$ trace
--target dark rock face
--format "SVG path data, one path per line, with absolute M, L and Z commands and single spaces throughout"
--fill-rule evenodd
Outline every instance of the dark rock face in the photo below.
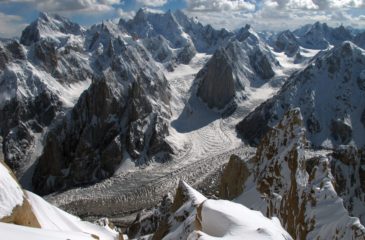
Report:
M 45 194 L 62 189 L 66 189 L 74 186 L 93 183 L 111 176 L 123 160 L 125 150 L 132 157 L 136 165 L 148 164 L 154 157 L 154 161 L 168 161 L 172 149 L 164 139 L 168 133 L 166 120 L 169 116 L 168 108 L 170 96 L 169 87 L 165 78 L 159 74 L 150 62 L 150 59 L 143 48 L 128 47 L 118 52 L 119 46 L 116 42 L 113 49 L 114 57 L 109 61 L 117 63 L 112 70 L 103 69 L 106 64 L 102 62 L 109 53 L 108 49 L 100 54 L 95 54 L 95 66 L 105 71 L 104 76 L 94 79 L 89 89 L 82 94 L 77 103 L 68 116 L 59 124 L 49 131 L 43 153 L 40 157 L 33 178 L 34 190 L 40 194 Z M 109 46 L 113 40 L 103 42 Z M 150 85 L 153 80 L 154 86 Z M 161 103 L 157 105 L 153 102 Z
M 268 59 L 266 55 L 265 55 L 260 51 L 258 51 L 257 54 L 254 54 L 250 56 L 250 61 L 251 65 L 257 74 L 263 79 L 269 79 L 275 75 L 269 60 Z
M 247 36 L 241 42 L 236 39 L 234 39 L 225 46 L 217 50 L 212 57 L 204 67 L 197 75 L 196 79 L 199 85 L 197 94 L 203 101 L 207 103 L 210 108 L 214 108 L 223 109 L 229 102 L 233 100 L 237 92 L 241 92 L 244 97 L 245 93 L 245 88 L 255 84 L 256 81 L 267 80 L 274 76 L 273 66 L 271 66 L 277 62 L 272 62 L 268 52 L 266 51 L 265 47 L 255 35 L 249 32 Z
M 4 106 L 0 112 L 1 135 L 4 136 L 4 147 L 5 161 L 14 171 L 17 175 L 17 171 L 26 165 L 30 159 L 30 156 L 33 150 L 34 142 L 34 138 L 33 133 L 41 132 L 45 126 L 48 126 L 54 119 L 58 111 L 62 108 L 62 104 L 57 97 L 48 91 L 44 91 L 39 95 L 35 97 L 32 101 L 25 101 L 13 99 Z
M 10 52 L 13 59 L 25 60 L 26 58 L 24 50 L 22 45 L 16 40 L 12 41 L 6 45 L 7 50 Z
M 219 197 L 223 199 L 227 199 L 231 200 L 238 196 L 244 191 L 243 187 L 247 179 L 250 175 L 250 171 L 246 163 L 236 155 L 231 155 L 228 163 L 223 172 L 220 183 L 219 190 Z
M 50 70 L 51 72 L 55 70 L 57 66 L 58 62 L 57 52 L 55 46 L 52 42 L 42 41 L 40 41 L 35 44 L 34 50 L 35 52 L 35 56 L 40 60 L 42 64 L 45 68 Z
M 306 122 L 307 128 L 307 130 L 311 133 L 317 133 L 321 131 L 321 128 L 320 123 L 314 114 L 311 114 L 307 120 Z
M 33 144 L 34 137 L 24 124 L 20 124 L 17 128 L 13 129 L 6 137 L 4 140 L 4 145 L 5 161 L 10 167 L 16 171 L 21 167 L 23 162 L 24 158 L 29 151 Z
M 220 50 L 214 54 L 214 56 L 209 61 L 206 69 L 206 73 L 201 81 L 197 94 L 203 101 L 207 102 L 208 106 L 212 108 L 212 107 L 223 108 L 226 104 L 230 102 L 235 95 L 234 79 L 233 78 L 232 68 L 228 62 L 227 57 L 223 51 L 224 50 Z
M 121 162 L 122 158 L 122 153 L 120 137 L 120 126 L 116 119 L 122 119 L 122 114 L 126 107 L 126 101 L 120 101 L 112 95 L 112 91 L 104 80 L 99 80 L 91 86 L 91 88 L 81 96 L 79 101 L 70 114 L 70 119 L 66 119 L 63 124 L 58 126 L 55 130 L 50 132 L 47 137 L 47 141 L 42 155 L 39 159 L 39 163 L 36 168 L 33 180 L 34 186 L 38 193 L 44 194 L 77 183 L 81 184 L 89 182 L 93 179 L 98 179 L 108 177 L 113 173 L 115 166 Z M 53 176 L 54 183 L 47 182 L 48 176 Z M 115 117 L 114 121 L 111 117 Z
M 9 58 L 5 50 L 2 46 L 1 44 L 0 46 L 0 70 L 4 70 L 9 60 Z
M 191 44 L 187 44 L 186 46 L 181 49 L 177 56 L 177 62 L 180 63 L 184 64 L 188 64 L 196 54 L 197 53 L 195 48 L 194 45 Z
M 260 141 L 263 136 L 271 129 L 269 126 L 269 122 L 272 116 L 271 109 L 274 105 L 274 101 L 268 100 L 262 104 L 253 112 L 252 112 L 237 125 L 236 129 L 240 136 L 251 145 L 257 145 Z
M 365 129 L 365 108 L 361 116 L 361 122 L 363 125 Z
M 352 137 L 352 127 L 340 121 L 332 121 L 331 128 L 331 132 L 332 136 L 336 142 L 337 141 L 340 144 L 348 144 L 350 141 Z
M 359 217 L 362 224 L 364 224 L 365 220 L 365 211 L 359 211 L 359 209 L 364 209 L 365 205 L 363 199 L 365 195 L 365 172 L 362 166 L 365 164 L 365 154 L 364 150 L 351 146 L 340 146 L 342 147 L 333 152 L 331 162 L 331 168 L 332 174 L 334 178 L 335 184 L 334 184 L 336 191 L 344 200 L 344 205 L 349 212 L 354 216 Z
M 354 39 L 354 43 L 360 47 L 364 49 L 365 47 L 365 31 L 363 32 L 358 34 Z
M 293 56 L 298 53 L 299 47 L 299 43 L 293 33 L 288 30 L 279 34 L 276 41 L 274 46 L 275 50 L 280 52 L 284 52 L 289 56 Z

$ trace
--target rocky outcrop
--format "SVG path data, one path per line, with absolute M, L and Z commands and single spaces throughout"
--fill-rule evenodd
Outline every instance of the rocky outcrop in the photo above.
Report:
M 268 217 L 277 216 L 284 227 L 294 239 L 314 239 L 343 237 L 348 238 L 361 238 L 365 236 L 365 227 L 356 219 L 352 218 L 350 213 L 342 204 L 341 194 L 336 192 L 333 183 L 330 160 L 325 156 L 306 158 L 304 149 L 306 145 L 305 130 L 303 126 L 303 119 L 298 108 L 286 113 L 281 121 L 264 136 L 257 148 L 256 155 L 248 164 L 251 174 L 236 180 L 239 184 L 245 179 L 241 188 L 243 192 L 233 200 L 254 209 L 259 210 Z M 340 217 L 331 218 L 331 215 Z M 231 188 L 239 188 L 239 185 Z
M 31 205 L 29 204 L 26 193 L 23 192 L 16 179 L 9 168 L 0 159 L 0 205 L 1 203 L 0 212 L 0 222 L 19 225 L 28 226 L 28 227 L 41 228 L 37 218 L 34 213 Z
M 333 153 L 331 157 L 331 172 L 334 178 L 334 186 L 338 194 L 343 200 L 344 205 L 351 215 L 355 216 L 359 218 L 362 224 L 365 224 L 365 204 L 364 200 L 365 193 L 365 189 L 364 185 L 365 181 L 365 172 L 362 166 L 364 166 L 365 162 L 365 151 L 352 146 L 342 146 Z
M 231 200 L 235 198 L 241 194 L 244 190 L 243 188 L 246 181 L 250 174 L 249 168 L 245 162 L 235 155 L 231 155 L 228 163 L 225 167 L 220 181 L 219 192 L 219 197 L 223 199 L 227 199 Z
M 361 122 L 361 117 L 363 112 L 364 98 L 362 98 L 363 92 L 358 83 L 362 76 L 362 72 L 365 66 L 365 56 L 363 51 L 351 42 L 345 42 L 340 46 L 336 47 L 317 56 L 304 70 L 294 73 L 289 79 L 276 96 L 268 100 L 258 107 L 237 125 L 237 131 L 246 142 L 256 145 L 269 129 L 274 126 L 287 110 L 293 107 L 299 107 L 303 115 L 305 126 L 307 130 L 307 136 L 312 145 L 334 148 L 340 145 L 347 144 L 351 142 L 360 147 L 365 146 L 365 140 L 363 137 L 365 130 L 364 126 Z M 354 126 L 354 122 L 358 127 L 355 132 L 351 126 Z
M 181 181 L 177 189 L 172 204 L 169 197 L 166 196 L 157 208 L 153 210 L 154 214 L 147 219 L 137 215 L 136 221 L 131 226 L 128 231 L 130 238 L 143 238 L 148 236 L 153 239 L 194 239 L 217 238 L 224 237 L 228 239 L 238 239 L 248 235 L 254 239 L 268 238 L 288 240 L 292 239 L 289 235 L 280 225 L 277 219 L 269 219 L 264 217 L 260 212 L 251 210 L 239 204 L 223 200 L 211 200 L 206 198 L 187 184 Z M 149 229 L 156 226 L 153 219 L 159 219 L 156 232 L 147 232 L 143 236 L 144 230 Z M 137 235 L 131 235 L 136 232 L 140 233 Z
M 157 229 L 153 236 L 153 239 L 174 239 L 178 237 L 182 239 L 187 239 L 190 234 L 199 227 L 195 221 L 197 214 L 197 208 L 206 198 L 198 192 L 196 191 L 184 182 L 180 181 L 179 185 L 176 191 L 176 193 L 168 214 L 160 221 Z M 184 226 L 184 228 L 178 228 L 178 226 Z

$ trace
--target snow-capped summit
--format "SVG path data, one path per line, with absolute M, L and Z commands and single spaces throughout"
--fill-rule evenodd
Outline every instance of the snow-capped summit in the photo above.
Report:
M 351 32 L 342 25 L 338 27 L 333 28 L 324 23 L 317 22 L 312 25 L 308 26 L 293 32 L 298 34 L 300 44 L 305 48 L 318 49 L 326 49 L 332 45 L 336 45 L 340 44 L 344 41 L 353 39 Z
M 84 29 L 80 25 L 72 22 L 66 18 L 62 17 L 58 15 L 51 16 L 44 12 L 40 12 L 38 18 L 27 27 L 23 31 L 20 40 L 21 43 L 25 45 L 30 45 L 42 39 L 46 39 L 54 41 L 55 43 L 59 43 L 61 41 L 65 41 L 71 35 L 83 35 Z
M 310 63 L 304 70 L 294 73 L 276 96 L 261 105 L 244 119 L 237 127 L 238 131 L 244 139 L 250 142 L 258 142 L 266 131 L 278 122 L 278 121 L 289 108 L 294 107 L 299 107 L 303 115 L 305 125 L 307 129 L 307 136 L 311 143 L 316 146 L 333 147 L 343 144 L 352 144 L 361 147 L 365 146 L 365 124 L 363 117 L 365 109 L 363 107 L 365 103 L 364 94 L 364 87 L 365 51 L 351 42 L 345 42 L 340 45 L 330 50 L 322 52 L 315 58 Z

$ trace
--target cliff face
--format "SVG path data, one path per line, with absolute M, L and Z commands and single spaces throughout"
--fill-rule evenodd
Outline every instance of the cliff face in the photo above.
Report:
M 249 176 L 242 175 L 235 180 L 239 185 L 244 181 L 243 186 L 234 186 L 229 189 L 242 189 L 241 194 L 237 193 L 230 195 L 223 192 L 222 196 L 233 198 L 235 197 L 234 201 L 260 211 L 268 217 L 278 216 L 284 228 L 296 239 L 334 238 L 338 237 L 352 238 L 365 237 L 365 229 L 358 219 L 349 216 L 353 215 L 342 204 L 341 193 L 335 190 L 336 182 L 331 171 L 331 160 L 324 155 L 306 157 L 305 151 L 306 141 L 302 117 L 299 109 L 292 109 L 284 115 L 283 119 L 271 130 L 267 133 L 258 146 L 255 157 L 246 163 L 242 162 L 240 166 L 232 168 L 233 164 L 229 164 L 222 179 L 237 168 L 247 168 L 251 171 Z

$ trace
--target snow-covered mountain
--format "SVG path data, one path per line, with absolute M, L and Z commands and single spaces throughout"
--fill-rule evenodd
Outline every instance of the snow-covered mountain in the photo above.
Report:
M 62 17 L 43 13 L 24 30 L 20 40 L 0 40 L 0 138 L 6 163 L 12 168 L 23 186 L 45 196 L 50 202 L 81 216 L 94 217 L 104 215 L 119 217 L 145 208 L 154 208 L 140 213 L 128 230 L 129 236 L 158 239 L 210 239 L 220 237 L 239 240 L 243 236 L 255 239 L 280 239 L 347 238 L 364 236 L 364 191 L 365 101 L 365 58 L 362 33 L 355 36 L 345 27 L 332 28 L 320 23 L 305 26 L 295 31 L 256 33 L 248 24 L 236 31 L 219 30 L 188 17 L 181 11 L 158 13 L 141 8 L 131 20 L 107 21 L 85 28 Z M 6 199 L 7 214 L 17 209 L 30 213 L 24 221 L 44 226 L 43 230 L 20 229 L 33 236 L 51 231 L 59 231 L 53 237 L 57 239 L 70 230 L 70 238 L 86 239 L 104 232 L 68 215 L 29 192 L 24 192 L 18 185 L 4 186 L 0 199 Z M 181 181 L 174 200 L 168 193 L 158 206 L 152 207 L 167 193 L 174 192 L 180 178 L 213 197 L 233 198 L 235 202 L 208 199 Z M 0 231 L 15 234 L 16 226 L 1 224 Z M 255 148 L 246 144 L 258 145 L 255 158 L 246 163 L 239 159 L 253 155 Z M 231 158 L 222 175 L 221 170 L 233 153 L 239 155 Z M 45 223 L 52 217 L 58 222 L 51 226 Z M 321 146 L 328 150 L 313 151 Z M 23 235 L 10 235 L 15 238 Z
M 223 174 L 221 184 L 221 197 L 231 199 L 235 202 L 240 203 L 250 208 L 261 211 L 267 217 L 277 216 L 285 229 L 296 239 L 362 239 L 365 235 L 365 228 L 355 216 L 361 217 L 360 212 L 363 207 L 360 199 L 364 191 L 354 194 L 351 189 L 359 188 L 359 181 L 361 173 L 351 169 L 345 159 L 352 159 L 351 155 L 338 163 L 337 158 L 342 158 L 343 154 L 334 154 L 335 158 L 329 158 L 324 154 L 311 153 L 305 150 L 306 142 L 304 123 L 299 108 L 294 108 L 285 113 L 281 121 L 264 136 L 257 148 L 256 155 L 249 161 L 235 157 L 229 162 Z M 347 176 L 351 172 L 352 179 L 356 179 L 353 187 L 348 187 Z M 353 159 L 356 167 L 361 161 Z
M 63 33 L 64 29 L 59 26 L 63 19 L 67 27 L 68 20 L 59 17 L 55 20 L 42 13 L 38 20 L 24 31 L 23 38 L 29 46 L 23 45 L 16 40 L 12 40 L 0 47 L 1 56 L 0 85 L 1 110 L 0 119 L 1 125 L 0 132 L 4 139 L 4 152 L 7 163 L 17 172 L 23 172 L 24 168 L 36 157 L 32 154 L 37 154 L 39 136 L 43 134 L 43 130 L 50 124 L 60 112 L 73 106 L 82 92 L 90 85 L 92 72 L 89 62 L 82 54 L 83 48 L 80 36 Z M 35 39 L 24 36 L 31 31 L 37 32 Z M 60 36 L 60 43 L 55 40 L 56 36 Z M 51 26 L 45 31 L 47 23 Z M 53 35 L 52 40 L 47 34 Z
M 258 88 L 275 75 L 274 68 L 280 65 L 268 47 L 252 29 L 248 25 L 237 32 L 236 36 L 215 52 L 212 57 L 198 74 L 196 80 L 198 83 L 197 95 L 211 107 L 220 109 L 224 107 L 235 98 L 239 101 L 247 98 L 247 88 Z
M 326 49 L 332 45 L 336 45 L 340 44 L 344 41 L 353 40 L 353 36 L 349 30 L 342 25 L 334 28 L 329 26 L 325 23 L 316 22 L 312 25 L 307 25 L 294 31 L 294 33 L 298 36 L 300 44 L 305 48 L 318 49 Z
M 163 63 L 168 70 L 172 71 L 175 65 L 181 63 L 188 64 L 197 52 L 203 53 L 211 53 L 221 46 L 221 45 L 235 34 L 224 29 L 220 30 L 216 30 L 209 25 L 205 26 L 193 19 L 187 17 L 182 11 L 178 10 L 174 12 L 168 11 L 164 14 L 151 12 L 146 9 L 141 8 L 136 14 L 134 18 L 128 21 L 121 19 L 118 26 L 130 33 L 134 39 L 142 39 L 144 46 L 149 50 L 156 61 Z
M 263 135 L 273 126 L 277 124 L 287 110 L 293 107 L 299 107 L 302 113 L 307 131 L 308 138 L 313 146 L 335 147 L 344 144 L 352 144 L 362 148 L 365 143 L 364 135 L 365 133 L 365 125 L 363 120 L 365 99 L 363 81 L 364 83 L 365 55 L 364 50 L 349 42 L 344 43 L 330 50 L 321 53 L 314 58 L 306 68 L 292 75 L 277 95 L 265 102 L 237 125 L 237 129 L 243 138 L 249 142 L 258 142 Z

